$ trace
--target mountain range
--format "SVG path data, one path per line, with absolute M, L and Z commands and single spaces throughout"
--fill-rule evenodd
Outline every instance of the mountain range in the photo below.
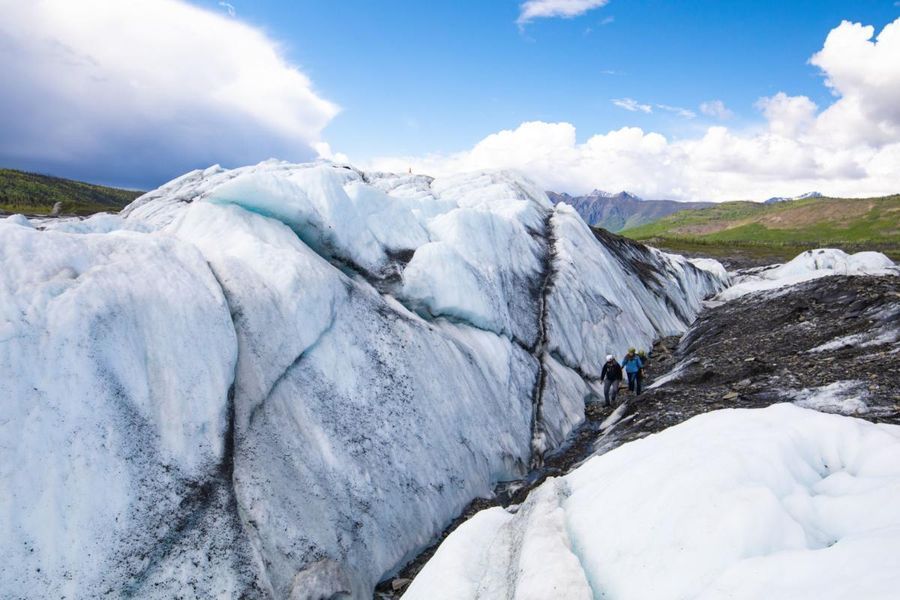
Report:
M 589 225 L 606 229 L 613 232 L 617 232 L 647 224 L 682 210 L 705 208 L 714 205 L 709 202 L 680 202 L 672 200 L 645 200 L 626 191 L 613 193 L 595 190 L 589 194 L 582 196 L 573 196 L 566 193 L 547 192 L 548 196 L 554 204 L 565 203 L 571 205 Z
M 679 212 L 650 223 L 623 231 L 622 235 L 674 251 L 690 251 L 684 244 L 701 244 L 705 256 L 720 256 L 714 251 L 718 247 L 732 254 L 737 246 L 783 248 L 795 253 L 799 248 L 830 247 L 858 250 L 877 250 L 894 257 L 900 256 L 900 195 L 873 198 L 846 198 L 810 197 L 784 202 L 763 203 L 743 201 L 721 203 L 704 209 Z

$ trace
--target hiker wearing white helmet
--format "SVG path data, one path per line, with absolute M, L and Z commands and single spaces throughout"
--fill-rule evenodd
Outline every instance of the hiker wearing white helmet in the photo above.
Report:
M 627 353 L 622 363 L 622 367 L 625 371 L 627 376 L 629 391 L 633 392 L 638 396 L 641 392 L 641 371 L 644 365 L 642 360 L 636 353 L 635 348 L 630 348 Z
M 603 384 L 605 402 L 607 406 L 611 406 L 616 400 L 620 384 L 623 378 L 622 373 L 622 369 L 613 355 L 607 355 L 606 362 L 603 366 L 601 372 L 601 380 Z

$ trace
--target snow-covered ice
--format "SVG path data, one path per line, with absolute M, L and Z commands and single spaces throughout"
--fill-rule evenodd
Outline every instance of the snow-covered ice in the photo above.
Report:
M 690 359 L 680 362 L 673 367 L 665 374 L 655 379 L 646 389 L 655 389 L 673 381 L 678 380 L 687 370 L 691 363 Z
M 730 276 L 726 268 L 717 260 L 708 258 L 690 258 L 689 260 L 694 266 L 711 272 L 715 274 L 723 280 L 729 280 Z
M 886 326 L 873 328 L 874 329 L 864 333 L 847 335 L 829 341 L 813 348 L 809 352 L 815 353 L 836 350 L 849 346 L 853 346 L 867 348 L 890 344 L 894 344 L 900 340 L 900 326 L 895 326 L 889 323 Z
M 498 507 L 480 512 L 451 533 L 409 587 L 404 599 L 528 598 L 709 598 L 830 599 L 895 597 L 900 580 L 900 428 L 781 404 L 762 409 L 723 410 L 705 414 L 592 459 L 565 477 L 546 480 L 514 513 Z
M 873 275 L 900 274 L 900 269 L 884 254 L 877 252 L 860 252 L 850 255 L 838 249 L 818 249 L 804 252 L 785 264 L 763 269 L 755 269 L 750 273 L 735 278 L 733 285 L 716 296 L 713 301 L 719 302 L 731 300 L 749 293 L 776 289 L 831 275 Z
M 473 497 L 489 494 L 497 481 L 521 476 L 537 450 L 554 448 L 584 417 L 584 401 L 597 394 L 593 379 L 605 356 L 687 328 L 705 298 L 726 285 L 716 269 L 702 270 L 680 257 L 597 236 L 566 206 L 554 208 L 540 189 L 512 172 L 489 172 L 443 178 L 363 172 L 326 163 L 299 165 L 269 161 L 240 169 L 213 167 L 185 175 L 139 198 L 121 214 L 37 224 L 17 218 L 0 221 L 0 388 L 5 414 L 0 429 L 3 477 L 0 558 L 18 575 L 0 580 L 0 596 L 34 596 L 34 590 L 85 597 L 100 588 L 143 597 L 328 595 L 341 590 L 365 598 L 374 585 L 425 546 Z
M 791 392 L 794 404 L 800 406 L 825 412 L 849 415 L 860 415 L 869 412 L 869 408 L 865 401 L 868 393 L 864 382 L 853 380 L 835 382 L 824 386 Z

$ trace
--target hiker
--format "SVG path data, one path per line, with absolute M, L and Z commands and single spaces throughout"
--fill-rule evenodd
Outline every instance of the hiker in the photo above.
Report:
M 641 367 L 638 372 L 637 381 L 637 385 L 638 389 L 643 390 L 644 388 L 643 384 L 644 380 L 645 371 L 647 368 L 649 363 L 649 359 L 645 351 L 642 350 L 637 352 L 637 356 L 641 362 Z
M 603 386 L 605 402 L 606 406 L 611 406 L 615 403 L 619 387 L 623 377 L 621 368 L 613 355 L 607 355 L 606 362 L 603 366 L 601 372 L 601 381 L 603 381 Z
M 644 365 L 636 354 L 634 348 L 630 348 L 622 363 L 622 367 L 626 372 L 628 383 L 628 389 L 638 395 L 641 393 L 640 384 L 640 378 L 639 373 Z

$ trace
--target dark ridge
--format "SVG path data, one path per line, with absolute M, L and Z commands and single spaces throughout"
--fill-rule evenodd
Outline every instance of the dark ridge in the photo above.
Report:
M 532 446 L 531 469 L 539 468 L 543 463 L 543 450 L 545 434 L 543 428 L 543 395 L 546 383 L 546 347 L 548 339 L 548 325 L 549 315 L 548 298 L 553 288 L 554 272 L 554 261 L 556 254 L 555 246 L 556 242 L 552 221 L 554 213 L 550 211 L 545 218 L 544 225 L 545 252 L 542 262 L 542 268 L 541 281 L 539 293 L 538 328 L 539 335 L 532 353 L 538 360 L 538 372 L 534 389 L 532 395 L 532 413 L 531 432 Z
M 626 192 L 621 192 L 611 196 L 601 194 L 596 192 L 583 196 L 572 196 L 568 194 L 547 191 L 547 195 L 554 204 L 565 203 L 573 207 L 590 226 L 600 227 L 616 232 L 650 223 L 666 216 L 682 211 L 709 207 L 714 204 L 707 202 L 682 202 L 671 200 L 644 200 Z
M 595 238 L 612 251 L 614 255 L 623 267 L 637 273 L 643 282 L 652 281 L 658 282 L 664 275 L 652 262 L 653 257 L 652 253 L 647 246 L 601 228 L 590 227 Z
M 96 185 L 68 179 L 9 169 L 0 169 L 0 212 L 23 213 L 37 215 L 47 215 L 52 212 L 55 204 L 61 203 L 59 214 L 78 215 L 87 215 L 104 211 L 119 211 L 144 192 Z

